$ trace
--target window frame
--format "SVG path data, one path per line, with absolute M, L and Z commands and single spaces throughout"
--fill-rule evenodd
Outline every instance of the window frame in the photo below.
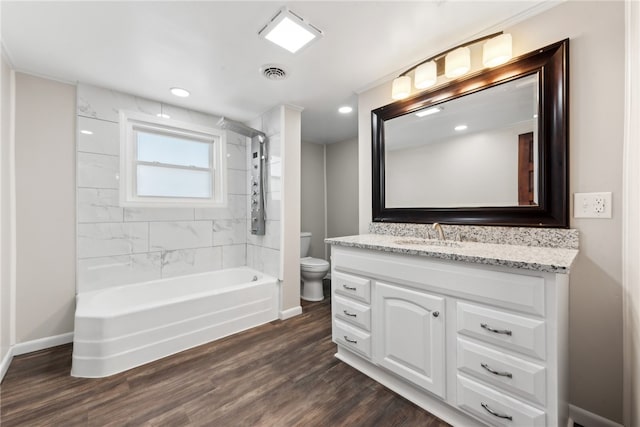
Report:
M 120 165 L 119 182 L 120 204 L 125 207 L 226 207 L 227 203 L 226 132 L 213 128 L 174 120 L 155 117 L 147 114 L 121 110 L 119 114 L 120 128 Z M 186 167 L 178 165 L 159 163 L 150 165 L 174 167 L 186 170 L 211 170 L 211 182 L 212 195 L 208 198 L 185 197 L 175 196 L 138 196 L 137 191 L 137 165 L 149 165 L 149 162 L 138 161 L 137 154 L 137 140 L 136 135 L 138 131 L 188 139 L 211 144 L 209 163 L 211 169 Z

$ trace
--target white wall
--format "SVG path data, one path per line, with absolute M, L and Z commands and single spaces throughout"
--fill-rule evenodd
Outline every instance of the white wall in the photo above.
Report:
M 622 422 L 622 366 L 621 211 L 624 86 L 624 2 L 566 2 L 504 30 L 513 34 L 514 54 L 521 54 L 570 37 L 570 192 L 613 191 L 613 219 L 572 219 L 571 226 L 580 230 L 580 254 L 572 271 L 570 287 L 570 404 L 617 422 Z M 390 103 L 391 81 L 360 94 L 359 102 L 359 232 L 366 232 L 371 218 L 371 151 L 370 110 Z
M 325 227 L 326 214 L 325 197 L 325 145 L 306 142 L 303 141 L 301 147 L 301 231 L 311 232 L 312 234 L 309 256 L 320 258 L 325 258 L 325 247 L 324 240 L 326 232 Z
M 0 80 L 1 87 L 0 104 L 0 127 L 1 131 L 0 140 L 0 235 L 1 242 L 0 249 L 0 382 L 10 360 L 11 332 L 14 325 L 14 321 L 11 310 L 12 300 L 11 278 L 12 258 L 11 254 L 12 248 L 11 212 L 12 208 L 11 201 L 10 147 L 12 114 L 11 89 L 12 70 L 2 51 L 0 58 L 1 73 Z
M 119 203 L 119 165 L 120 139 L 118 110 L 141 112 L 154 116 L 161 110 L 161 103 L 106 89 L 82 84 L 78 86 L 77 123 L 78 127 L 77 162 L 78 292 L 82 292 L 150 280 L 246 265 L 248 192 L 247 179 L 248 169 L 247 138 L 232 132 L 226 132 L 227 152 L 228 206 L 224 208 L 122 208 Z M 213 128 L 220 118 L 165 104 L 162 109 L 171 119 Z M 91 130 L 93 135 L 81 134 L 79 130 Z
M 640 426 L 640 362 L 640 224 L 637 220 L 640 216 L 640 135 L 640 79 L 640 2 L 626 2 L 626 63 L 625 90 L 626 94 L 625 105 L 624 183 L 624 187 L 623 260 L 623 283 L 625 291 L 623 295 L 624 371 L 624 426 Z
M 75 121 L 76 87 L 28 75 L 16 73 L 15 139 L 16 185 L 16 232 L 17 236 L 16 281 L 16 343 L 72 332 L 75 300 Z
M 327 237 L 337 237 L 358 234 L 358 168 L 354 166 L 358 165 L 358 139 L 353 139 L 337 143 L 326 145 L 327 206 Z
M 300 211 L 300 188 L 301 176 L 300 167 L 301 125 L 301 109 L 290 106 L 282 106 L 282 131 L 282 186 L 283 190 L 282 217 L 283 224 L 282 235 L 282 277 L 283 283 L 281 303 L 281 317 L 285 318 L 301 312 L 300 305 Z

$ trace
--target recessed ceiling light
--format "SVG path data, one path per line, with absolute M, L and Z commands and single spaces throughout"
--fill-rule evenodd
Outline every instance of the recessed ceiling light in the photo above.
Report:
M 80 130 L 80 133 L 87 135 L 92 135 L 93 133 L 92 131 L 88 130 Z
M 462 131 L 467 129 L 468 127 L 469 126 L 462 124 L 464 125 L 459 125 L 454 128 L 455 131 Z
M 184 89 L 176 87 L 174 87 L 170 89 L 170 92 L 174 95 L 180 97 L 188 97 L 190 94 L 190 92 Z
M 171 118 L 170 115 L 169 115 L 165 113 L 158 113 L 156 116 L 160 118 L 169 119 Z
M 338 109 L 339 113 L 346 114 L 351 113 L 353 110 L 353 108 L 349 106 L 343 106 Z
M 295 53 L 312 41 L 322 37 L 322 31 L 305 21 L 302 17 L 294 13 L 284 6 L 258 33 L 262 37 L 276 44 L 292 53 Z
M 432 107 L 427 109 L 419 111 L 420 112 L 415 113 L 416 116 L 421 117 L 422 117 L 437 113 L 443 110 L 439 107 Z

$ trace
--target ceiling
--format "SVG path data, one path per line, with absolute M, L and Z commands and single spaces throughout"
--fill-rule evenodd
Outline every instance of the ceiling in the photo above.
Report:
M 87 83 L 242 121 L 249 121 L 278 104 L 291 104 L 302 107 L 302 140 L 318 143 L 332 143 L 354 138 L 357 134 L 357 93 L 393 77 L 400 71 L 431 55 L 482 33 L 549 5 L 554 1 L 398 1 L 301 1 L 297 2 L 201 1 L 57 2 L 1 1 L 2 43 L 15 70 L 71 82 Z M 324 37 L 295 55 L 259 37 L 256 33 L 285 5 L 322 30 Z M 281 81 L 266 80 L 259 71 L 264 64 L 279 64 L 288 72 L 288 78 Z M 189 98 L 175 98 L 168 90 L 176 85 L 192 91 Z M 336 109 L 343 105 L 351 105 L 355 111 L 348 115 L 339 114 Z

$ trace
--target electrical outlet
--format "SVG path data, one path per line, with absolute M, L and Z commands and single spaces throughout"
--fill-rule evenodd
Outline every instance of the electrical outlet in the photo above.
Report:
M 604 192 L 602 193 L 574 193 L 574 218 L 612 218 L 612 192 Z

